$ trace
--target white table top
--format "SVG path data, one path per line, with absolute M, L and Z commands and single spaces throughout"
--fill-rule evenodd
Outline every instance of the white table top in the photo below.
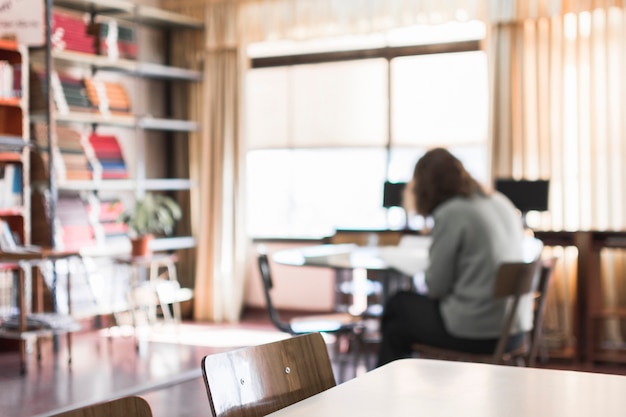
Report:
M 555 416 L 580 417 L 598 416 L 607 417 L 622 417 L 626 415 L 626 376 L 578 372 L 420 359 L 403 359 L 391 363 L 271 414 L 272 417 L 336 416 L 383 417 L 409 416 L 448 417 L 551 417 Z
M 275 252 L 272 256 L 273 261 L 282 264 L 296 266 L 318 266 L 339 269 L 351 269 L 384 270 L 392 268 L 411 276 L 424 270 L 428 264 L 428 246 L 376 246 L 372 247 L 366 246 L 358 246 L 354 244 L 329 244 L 283 250 Z

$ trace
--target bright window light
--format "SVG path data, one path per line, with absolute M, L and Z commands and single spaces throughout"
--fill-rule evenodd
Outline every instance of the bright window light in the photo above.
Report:
M 418 157 L 433 146 L 445 146 L 459 158 L 478 181 L 485 184 L 489 177 L 487 137 L 487 66 L 484 51 L 475 51 L 386 58 L 359 59 L 250 69 L 246 75 L 245 128 L 247 143 L 246 210 L 247 232 L 252 237 L 318 238 L 332 235 L 336 229 L 379 229 L 404 227 L 407 220 L 402 208 L 382 208 L 384 181 L 409 182 Z M 251 45 L 248 52 L 252 57 L 349 50 L 482 39 L 485 27 L 469 22 L 464 24 L 440 25 L 434 28 L 414 27 L 378 35 L 311 42 L 276 42 Z M 411 226 L 423 224 L 424 219 L 408 219 Z

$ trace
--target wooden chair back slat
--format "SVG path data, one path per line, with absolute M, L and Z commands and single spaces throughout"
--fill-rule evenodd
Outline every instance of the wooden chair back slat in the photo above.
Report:
M 412 348 L 415 352 L 444 359 L 448 359 L 481 362 L 502 363 L 506 356 L 518 358 L 527 364 L 529 356 L 529 346 L 525 345 L 511 352 L 507 352 L 507 345 L 511 329 L 514 322 L 521 297 L 529 295 L 538 290 L 545 289 L 540 287 L 544 269 L 542 269 L 543 261 L 539 256 L 533 262 L 512 262 L 504 263 L 499 266 L 494 285 L 493 296 L 497 298 L 510 298 L 510 303 L 506 312 L 500 336 L 494 352 L 488 355 L 476 354 L 461 351 L 439 348 L 422 344 L 414 344 Z M 537 326 L 537 315 L 533 321 L 533 325 Z M 536 310 L 535 314 L 543 314 Z
M 533 328 L 531 336 L 531 341 L 527 359 L 527 366 L 531 367 L 535 366 L 537 357 L 539 350 L 543 327 L 543 319 L 545 314 L 546 302 L 555 267 L 558 260 L 557 256 L 544 259 L 541 268 L 539 282 L 537 286 L 537 295 L 534 314 L 533 324 Z
M 335 379 L 326 344 L 320 332 L 297 336 L 276 342 L 205 356 L 202 361 L 202 371 L 207 390 L 212 417 L 260 417 L 282 408 L 332 387 L 336 385 Z
M 152 412 L 150 407 L 146 400 L 137 396 L 128 396 L 105 402 L 90 405 L 53 415 L 52 417 L 110 417 L 114 416 L 135 417 L 152 417 Z
M 497 298 L 512 297 L 529 293 L 534 290 L 541 265 L 541 259 L 530 263 L 518 262 L 503 263 L 499 267 L 495 282 L 493 295 Z

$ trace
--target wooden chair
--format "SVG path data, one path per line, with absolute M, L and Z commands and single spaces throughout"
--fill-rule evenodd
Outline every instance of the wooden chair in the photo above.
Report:
M 288 321 L 282 320 L 278 311 L 275 307 L 272 300 L 271 291 L 273 288 L 273 281 L 268 256 L 260 249 L 258 257 L 258 264 L 262 281 L 266 304 L 269 315 L 272 322 L 279 330 L 286 332 L 292 335 L 298 335 L 318 332 L 334 334 L 339 338 L 346 338 L 348 343 L 353 345 L 356 341 L 358 350 L 358 338 L 363 329 L 363 321 L 361 317 L 352 315 L 348 313 L 337 313 L 321 314 L 293 317 Z
M 50 417 L 109 417 L 113 416 L 136 417 L 152 417 L 152 412 L 150 407 L 146 400 L 137 396 L 128 396 L 109 401 L 97 403 L 54 415 Z
M 546 302 L 550 288 L 553 274 L 558 258 L 554 257 L 549 257 L 542 261 L 541 271 L 536 293 L 533 323 L 533 328 L 530 337 L 530 342 L 527 351 L 526 366 L 532 367 L 535 366 L 541 343 L 543 327 L 543 323 L 546 307 Z
M 304 335 L 296 336 L 276 342 L 205 356 L 202 360 L 202 371 L 210 404 L 211 416 L 216 417 L 252 417 L 263 416 L 335 386 L 336 384 L 326 345 L 321 333 L 311 333 Z
M 259 249 L 258 262 L 268 313 L 273 324 L 281 331 L 294 335 L 299 335 L 318 332 L 335 335 L 336 339 L 335 346 L 335 354 L 340 367 L 338 375 L 341 381 L 345 380 L 346 364 L 347 360 L 351 358 L 355 367 L 359 363 L 363 342 L 362 338 L 365 327 L 364 318 L 347 313 L 341 313 L 315 314 L 292 317 L 287 321 L 282 319 L 272 300 L 271 291 L 273 287 L 273 281 L 268 257 L 261 246 Z
M 511 302 L 504 318 L 502 328 L 495 351 L 491 354 L 478 354 L 465 352 L 457 350 L 445 349 L 422 344 L 414 344 L 411 349 L 421 357 L 432 357 L 440 359 L 492 363 L 496 364 L 507 363 L 516 363 L 520 365 L 532 365 L 537 352 L 537 346 L 540 336 L 540 329 L 546 294 L 554 263 L 549 261 L 546 265 L 540 258 L 530 262 L 519 262 L 503 263 L 498 270 L 494 287 L 494 298 L 510 298 Z M 541 305 L 541 312 L 535 311 L 533 322 L 533 328 L 536 332 L 532 332 L 521 346 L 511 349 L 507 349 L 510 331 L 515 318 L 520 300 L 524 296 L 534 293 L 538 290 L 542 290 L 537 293 L 538 297 L 535 301 L 535 305 Z

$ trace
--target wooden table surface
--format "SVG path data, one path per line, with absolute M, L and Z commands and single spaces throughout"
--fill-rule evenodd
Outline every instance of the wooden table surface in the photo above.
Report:
M 497 365 L 418 359 L 403 359 L 391 363 L 271 414 L 272 417 L 332 416 L 387 417 L 404 416 L 489 417 L 550 417 L 554 416 L 585 417 L 591 416 L 618 417 L 626 416 L 626 377 L 622 376 L 582 372 L 527 368 Z

